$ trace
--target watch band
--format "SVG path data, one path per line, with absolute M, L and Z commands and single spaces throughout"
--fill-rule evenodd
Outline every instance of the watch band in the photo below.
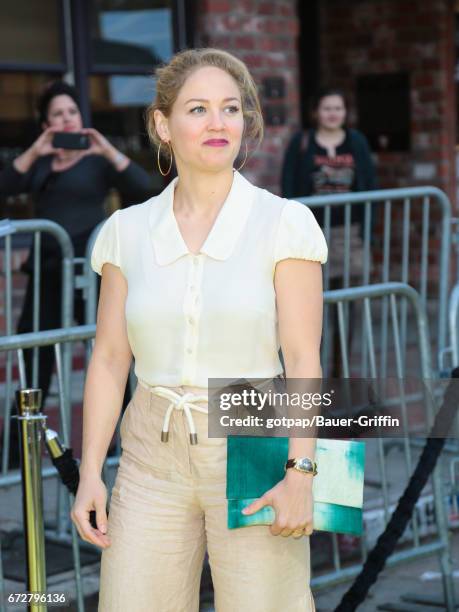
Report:
M 288 459 L 285 465 L 285 470 L 292 468 L 296 469 L 301 472 L 311 474 L 314 476 L 318 473 L 317 466 L 316 462 L 307 457 L 303 457 L 299 458 L 294 458 Z

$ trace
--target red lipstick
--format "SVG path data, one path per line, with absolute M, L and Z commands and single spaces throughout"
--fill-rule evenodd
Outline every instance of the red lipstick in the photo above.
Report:
M 204 142 L 205 145 L 214 146 L 224 146 L 228 144 L 228 141 L 225 139 L 209 139 Z

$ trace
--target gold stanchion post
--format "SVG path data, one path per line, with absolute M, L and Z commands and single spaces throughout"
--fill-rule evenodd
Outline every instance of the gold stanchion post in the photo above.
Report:
M 21 389 L 16 392 L 16 401 L 20 434 L 23 505 L 27 568 L 27 588 L 29 592 L 47 594 L 46 576 L 45 545 L 43 507 L 43 496 L 41 466 L 41 445 L 43 425 L 46 418 L 40 411 L 42 396 L 41 389 Z M 30 602 L 27 608 L 34 612 L 47 610 L 46 603 Z

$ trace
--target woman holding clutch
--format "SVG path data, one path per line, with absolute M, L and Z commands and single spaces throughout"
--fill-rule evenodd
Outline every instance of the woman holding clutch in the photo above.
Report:
M 323 301 L 321 264 L 327 260 L 327 246 L 322 232 L 308 207 L 281 198 L 252 184 L 233 168 L 240 149 L 245 163 L 248 139 L 261 141 L 263 124 L 256 88 L 245 64 L 227 52 L 215 49 L 191 49 L 176 54 L 169 64 L 157 70 L 156 98 L 146 116 L 150 136 L 157 147 L 161 172 L 168 173 L 174 159 L 178 175 L 161 194 L 144 203 L 114 213 L 103 226 L 92 252 L 92 266 L 102 277 L 95 346 L 88 371 L 84 395 L 83 450 L 80 485 L 71 515 L 82 538 L 103 548 L 99 608 L 103 612 L 127 611 L 189 612 L 199 610 L 200 575 L 207 545 L 217 606 L 218 612 L 309 612 L 315 609 L 310 587 L 309 535 L 312 531 L 312 475 L 288 468 L 283 479 L 247 509 L 250 514 L 269 504 L 277 515 L 273 525 L 231 530 L 227 528 L 226 483 L 226 438 L 209 438 L 207 406 L 208 378 L 272 378 L 283 372 L 278 353 L 280 339 L 288 378 L 321 378 L 320 349 Z M 133 355 L 138 385 L 121 423 L 122 454 L 107 519 L 105 486 L 100 471 L 119 416 L 124 387 Z M 289 438 L 289 458 L 314 457 L 315 439 Z M 97 528 L 90 527 L 89 511 L 96 510 Z M 166 161 L 159 156 L 166 149 Z

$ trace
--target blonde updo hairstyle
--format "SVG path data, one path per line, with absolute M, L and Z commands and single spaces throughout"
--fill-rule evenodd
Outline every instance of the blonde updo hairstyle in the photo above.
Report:
M 253 139 L 258 147 L 263 138 L 263 119 L 256 85 L 245 63 L 228 52 L 214 48 L 199 48 L 183 50 L 174 55 L 169 63 L 156 69 L 156 97 L 146 111 L 146 125 L 149 138 L 153 146 L 159 147 L 162 141 L 157 132 L 154 117 L 154 111 L 159 110 L 167 117 L 169 117 L 180 90 L 187 78 L 194 72 L 200 68 L 208 66 L 220 68 L 229 74 L 236 82 L 240 91 L 244 124 L 243 138 Z

